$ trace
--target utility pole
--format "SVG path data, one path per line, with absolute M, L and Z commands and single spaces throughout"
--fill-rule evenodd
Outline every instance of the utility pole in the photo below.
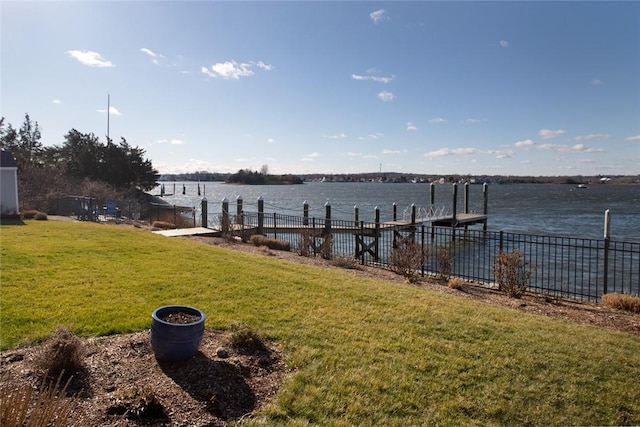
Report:
M 110 116 L 110 96 L 108 93 L 108 99 L 107 118 L 107 143 L 109 143 L 110 139 L 109 134 L 110 122 L 109 124 Z

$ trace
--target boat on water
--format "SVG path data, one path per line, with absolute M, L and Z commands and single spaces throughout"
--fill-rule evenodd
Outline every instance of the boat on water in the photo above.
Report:
M 576 187 L 579 189 L 588 189 L 588 188 L 586 184 L 580 184 Z

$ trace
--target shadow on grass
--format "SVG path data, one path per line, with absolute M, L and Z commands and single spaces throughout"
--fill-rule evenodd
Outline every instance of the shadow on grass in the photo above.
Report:
M 8 217 L 2 216 L 4 217 L 0 217 L 0 225 L 26 225 L 26 223 L 19 217 L 10 216 Z
M 194 357 L 188 360 L 175 363 L 159 362 L 159 365 L 165 374 L 196 400 L 205 403 L 208 412 L 225 421 L 239 418 L 253 410 L 256 404 L 256 396 L 245 380 L 248 371 L 234 364 L 221 361 L 213 361 L 199 351 Z

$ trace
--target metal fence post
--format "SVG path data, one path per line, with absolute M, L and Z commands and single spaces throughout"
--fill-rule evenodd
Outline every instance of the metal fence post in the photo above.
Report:
M 308 226 L 309 224 L 309 206 L 307 201 L 305 200 L 303 203 L 303 225 Z
M 603 267 L 604 271 L 603 290 L 603 294 L 608 294 L 608 278 L 609 260 L 610 238 L 610 210 L 606 208 L 605 212 L 604 229 L 604 265 Z

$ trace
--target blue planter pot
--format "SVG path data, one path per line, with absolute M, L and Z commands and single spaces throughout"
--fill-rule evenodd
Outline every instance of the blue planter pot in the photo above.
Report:
M 206 316 L 201 310 L 187 306 L 174 305 L 160 307 L 153 311 L 152 315 L 151 334 L 151 343 L 156 358 L 160 361 L 174 362 L 188 359 L 192 357 L 197 353 L 204 334 L 204 327 Z M 177 313 L 182 313 L 194 316 L 200 316 L 199 320 L 189 323 L 173 323 L 163 319 L 169 315 Z

